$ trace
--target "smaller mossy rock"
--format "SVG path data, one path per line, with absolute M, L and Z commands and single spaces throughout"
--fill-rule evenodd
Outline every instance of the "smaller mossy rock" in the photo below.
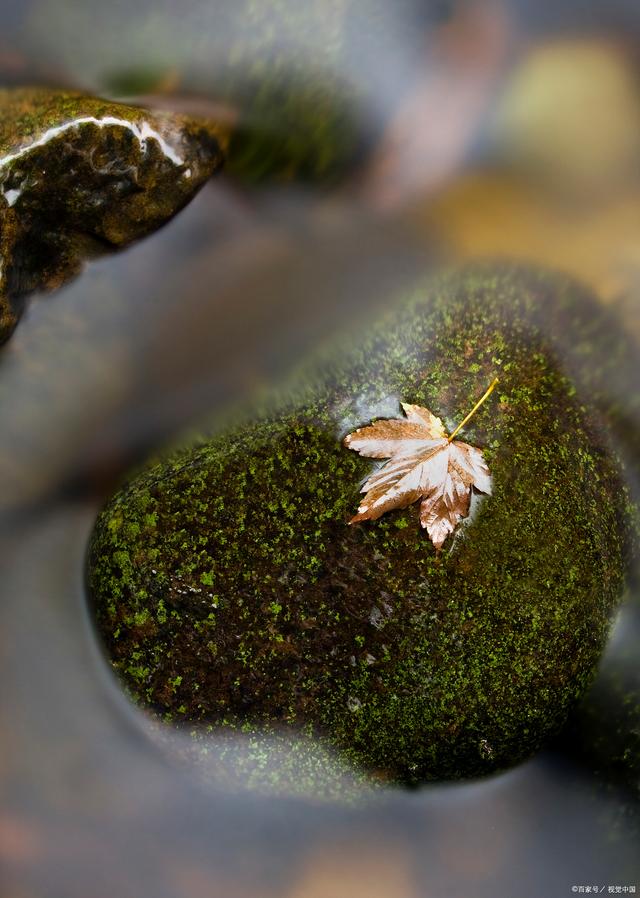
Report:
M 480 268 L 424 285 L 338 354 L 325 357 L 254 419 L 148 467 L 112 498 L 98 518 L 90 546 L 89 577 L 97 623 L 112 664 L 135 699 L 167 719 L 249 731 L 304 733 L 334 747 L 345 759 L 384 778 L 409 783 L 482 774 L 527 758 L 557 729 L 589 682 L 607 636 L 610 612 L 621 593 L 627 548 L 627 498 L 602 418 L 586 405 L 575 380 L 567 378 L 550 335 L 571 328 L 575 357 L 592 382 L 598 377 L 598 354 L 589 350 L 596 306 L 573 284 L 555 276 L 520 270 Z M 374 521 L 350 526 L 361 484 L 374 464 L 342 446 L 343 435 L 375 418 L 399 416 L 399 401 L 420 405 L 441 416 L 451 431 L 498 373 L 500 386 L 464 430 L 464 439 L 483 450 L 493 478 L 493 495 L 475 501 L 471 515 L 438 554 L 419 525 L 416 505 Z
M 216 124 L 164 112 L 154 112 L 86 96 L 33 88 L 0 90 L 0 339 L 6 339 L 17 322 L 23 297 L 32 290 L 60 285 L 78 272 L 84 259 L 124 246 L 153 231 L 183 207 L 209 177 L 221 167 L 223 157 Z

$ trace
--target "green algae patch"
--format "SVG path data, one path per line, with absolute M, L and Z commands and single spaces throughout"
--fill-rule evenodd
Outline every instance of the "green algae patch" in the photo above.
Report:
M 509 269 L 481 268 L 425 284 L 365 333 L 300 374 L 268 407 L 227 431 L 148 466 L 112 498 L 98 518 L 89 552 L 89 580 L 96 618 L 111 663 L 134 699 L 168 721 L 250 732 L 302 734 L 334 747 L 340 758 L 387 781 L 410 783 L 483 774 L 516 763 L 535 752 L 560 726 L 589 683 L 608 633 L 610 614 L 622 590 L 628 542 L 627 496 L 603 421 L 561 367 L 551 334 L 571 326 L 576 359 L 593 382 L 599 371 L 590 347 L 589 302 L 578 288 L 555 276 Z M 377 521 L 347 526 L 358 505 L 359 488 L 375 464 L 343 447 L 343 435 L 377 417 L 398 417 L 400 400 L 428 408 L 453 429 L 497 374 L 501 383 L 460 436 L 483 451 L 493 477 L 491 497 L 475 498 L 470 517 L 437 553 L 420 527 L 416 506 L 386 514 Z
M 36 88 L 0 89 L 0 341 L 7 338 L 18 320 L 24 296 L 33 290 L 56 287 L 78 273 L 85 259 L 122 247 L 153 231 L 179 211 L 222 164 L 221 136 L 215 124 L 163 112 L 154 112 L 82 95 Z

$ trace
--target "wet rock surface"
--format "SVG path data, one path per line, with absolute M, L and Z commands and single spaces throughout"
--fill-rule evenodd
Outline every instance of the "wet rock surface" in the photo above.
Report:
M 78 273 L 84 260 L 124 246 L 156 229 L 184 206 L 208 178 L 220 168 L 224 159 L 215 124 L 163 112 L 155 112 L 72 93 L 27 88 L 0 91 L 0 342 L 7 338 L 17 323 L 25 295 L 35 290 L 57 287 Z
M 603 420 L 561 369 L 549 335 L 573 330 L 574 374 L 585 373 L 580 387 L 597 382 L 600 360 L 593 355 L 589 296 L 557 275 L 483 267 L 428 284 L 336 355 L 329 355 L 251 420 L 148 466 L 113 497 L 98 519 L 90 548 L 89 579 L 96 617 L 111 662 L 134 698 L 170 722 L 188 721 L 245 732 L 301 732 L 337 749 L 343 758 L 388 780 L 408 782 L 475 775 L 513 764 L 533 753 L 558 728 L 591 679 L 609 629 L 609 617 L 622 589 L 627 543 L 627 498 Z M 498 373 L 501 385 L 468 425 L 462 437 L 483 450 L 493 477 L 493 495 L 476 503 L 469 520 L 437 553 L 419 526 L 416 505 L 349 528 L 361 484 L 374 465 L 342 446 L 342 436 L 375 417 L 397 417 L 400 400 L 427 407 L 453 427 Z

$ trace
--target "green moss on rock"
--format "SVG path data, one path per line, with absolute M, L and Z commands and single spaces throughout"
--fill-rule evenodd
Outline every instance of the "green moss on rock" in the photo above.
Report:
M 163 721 L 149 720 L 149 734 L 165 753 L 207 784 L 232 792 L 244 791 L 274 795 L 292 796 L 351 805 L 358 804 L 376 797 L 384 783 L 338 758 L 328 742 L 300 734 L 294 739 L 285 731 L 267 734 L 260 730 L 217 729 L 212 725 L 190 729 L 188 736 L 168 727 Z
M 155 112 L 76 94 L 26 88 L 0 91 L 0 342 L 10 334 L 19 316 L 22 298 L 33 289 L 58 286 L 78 272 L 84 259 L 125 245 L 153 231 L 182 208 L 222 163 L 222 153 L 214 124 L 161 112 Z
M 148 467 L 112 498 L 99 517 L 91 542 L 89 576 L 98 625 L 113 665 L 134 697 L 172 722 L 188 721 L 250 731 L 278 732 L 283 727 L 322 739 L 357 766 L 408 783 L 486 773 L 528 757 L 558 728 L 590 680 L 607 635 L 610 613 L 622 589 L 627 536 L 626 493 L 600 417 L 585 405 L 575 382 L 564 374 L 548 334 L 571 326 L 577 358 L 593 381 L 598 369 L 588 351 L 589 303 L 577 288 L 559 278 L 515 270 L 479 269 L 428 284 L 338 355 L 329 355 L 254 419 Z M 372 462 L 342 447 L 342 436 L 376 416 L 396 416 L 400 400 L 428 407 L 452 428 L 498 373 L 501 385 L 465 429 L 464 439 L 483 449 L 493 477 L 493 496 L 477 500 L 471 516 L 438 555 L 419 525 L 416 506 L 387 514 L 376 522 L 347 527 Z

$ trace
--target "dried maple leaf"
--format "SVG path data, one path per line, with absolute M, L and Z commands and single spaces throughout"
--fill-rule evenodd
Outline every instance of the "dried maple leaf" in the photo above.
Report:
M 481 450 L 453 438 L 489 395 L 497 383 L 497 378 L 460 425 L 448 436 L 441 420 L 421 406 L 401 403 L 406 416 L 402 419 L 381 419 L 346 436 L 343 444 L 364 456 L 390 459 L 385 465 L 370 476 L 363 485 L 362 492 L 366 493 L 356 514 L 349 523 L 377 519 L 387 511 L 404 508 L 421 498 L 420 523 L 427 531 L 435 547 L 439 550 L 461 519 L 468 515 L 472 489 L 487 494 L 491 492 L 490 474 Z

